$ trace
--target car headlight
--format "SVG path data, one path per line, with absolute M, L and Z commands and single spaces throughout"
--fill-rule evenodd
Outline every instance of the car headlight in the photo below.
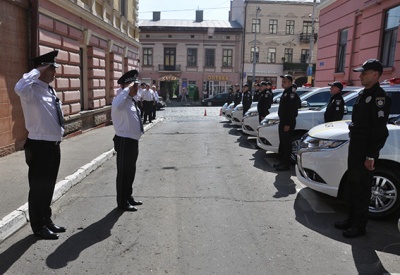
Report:
M 245 113 L 246 118 L 247 117 L 258 116 L 259 115 L 258 111 L 254 111 L 250 112 L 249 111 Z
M 261 125 L 264 126 L 272 126 L 278 124 L 279 124 L 280 120 L 281 119 L 265 119 L 261 121 Z
M 300 144 L 300 148 L 317 149 L 334 149 L 339 147 L 348 142 L 348 140 L 339 140 L 325 139 L 315 138 L 308 135 L 305 135 L 302 139 Z

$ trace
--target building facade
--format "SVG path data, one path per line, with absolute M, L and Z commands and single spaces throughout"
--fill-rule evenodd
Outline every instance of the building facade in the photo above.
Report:
M 400 39 L 398 35 L 400 18 L 400 2 L 397 0 L 324 0 L 318 8 L 320 16 L 319 45 L 316 66 L 317 64 L 316 81 L 316 85 L 326 85 L 326 83 L 335 80 L 346 82 L 349 85 L 361 85 L 359 78 L 359 74 L 351 70 L 358 67 L 366 60 L 371 58 L 378 59 L 382 62 L 384 69 L 381 80 L 400 77 Z
M 227 91 L 230 86 L 240 82 L 242 28 L 238 23 L 225 20 L 203 20 L 203 11 L 198 10 L 194 16 L 195 20 L 162 20 L 160 12 L 153 12 L 153 20 L 144 20 L 139 23 L 140 33 L 140 41 L 142 45 L 140 64 L 141 69 L 140 78 L 145 82 L 157 86 L 160 94 L 166 99 L 180 95 L 183 91 L 187 91 L 190 97 L 194 97 L 195 93 L 199 91 L 199 98 L 203 97 L 203 89 L 210 96 Z
M 117 87 L 116 81 L 124 72 L 138 67 L 139 53 L 138 0 L 31 0 L 23 0 L 17 1 L 5 0 L 0 2 L 0 15 L 1 21 L 0 35 L 10 39 L 2 39 L 0 45 L 6 50 L 0 52 L 0 156 L 6 155 L 22 148 L 27 135 L 19 97 L 15 95 L 14 85 L 22 75 L 32 69 L 33 65 L 30 61 L 33 57 L 49 52 L 55 49 L 59 50 L 57 61 L 61 66 L 57 70 L 56 80 L 53 84 L 63 104 L 63 108 L 66 124 L 65 132 L 66 136 L 76 134 L 88 129 L 106 124 L 110 121 L 110 105 Z
M 260 0 L 233 0 L 231 3 L 230 20 L 236 20 L 244 26 L 243 43 L 243 68 L 242 81 L 251 84 L 255 76 L 255 82 L 259 82 L 263 80 L 270 80 L 276 88 L 281 86 L 281 80 L 279 76 L 283 74 L 292 74 L 296 80 L 297 85 L 301 85 L 307 82 L 307 69 L 310 62 L 316 58 L 318 25 L 315 19 L 318 18 L 318 13 L 313 4 L 319 4 L 320 0 Z M 315 70 L 309 73 L 313 78 Z M 313 17 L 313 8 L 315 12 Z M 312 53 L 313 59 L 310 59 Z

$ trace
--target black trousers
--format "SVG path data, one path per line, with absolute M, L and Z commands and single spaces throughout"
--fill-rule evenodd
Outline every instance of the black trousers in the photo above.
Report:
M 144 120 L 144 124 L 147 120 L 148 117 L 150 123 L 152 120 L 152 111 L 153 101 L 143 101 Z
M 35 232 L 39 231 L 44 226 L 52 222 L 51 219 L 52 212 L 50 207 L 59 170 L 61 153 L 59 143 L 40 140 L 32 140 L 28 138 L 24 146 L 26 163 L 29 167 L 28 176 L 30 190 L 29 191 L 28 204 L 31 228 Z
M 156 102 L 155 105 L 152 106 L 152 119 L 155 119 L 156 118 L 157 104 Z
M 117 167 L 116 189 L 117 193 L 117 206 L 124 207 L 128 202 L 129 198 L 131 198 L 133 193 L 133 183 L 135 178 L 136 170 L 136 164 L 138 156 L 139 151 L 138 144 L 138 140 L 127 138 L 122 137 L 115 135 L 113 140 L 114 142 L 114 148 L 117 153 L 116 161 Z
M 351 139 L 349 146 L 347 179 L 348 187 L 347 199 L 349 210 L 348 220 L 352 225 L 360 227 L 365 227 L 368 221 L 368 216 L 371 193 L 371 187 L 373 179 L 373 171 L 370 171 L 365 168 L 364 164 L 367 154 L 366 150 L 368 147 L 368 143 L 357 140 Z
M 280 143 L 279 144 L 279 148 L 278 153 L 279 151 L 280 162 L 285 165 L 290 165 L 291 163 L 292 146 L 293 134 L 295 126 L 296 125 L 290 125 L 290 130 L 286 132 L 285 133 L 283 129 L 285 125 L 284 125 L 280 123 L 279 126 L 279 139 Z

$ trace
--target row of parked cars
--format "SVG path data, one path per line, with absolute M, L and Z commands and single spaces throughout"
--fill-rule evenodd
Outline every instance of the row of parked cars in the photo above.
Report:
M 297 90 L 301 100 L 302 107 L 298 114 L 292 145 L 292 160 L 295 165 L 296 175 L 301 182 L 313 190 L 335 197 L 343 198 L 346 182 L 348 147 L 349 140 L 348 131 L 348 126 L 350 122 L 354 103 L 362 87 L 348 86 L 343 89 L 342 93 L 345 103 L 345 113 L 342 121 L 324 123 L 324 115 L 327 103 L 330 98 L 330 87 L 314 88 L 302 87 Z M 374 180 L 371 186 L 372 194 L 369 210 L 371 218 L 384 218 L 399 213 L 400 209 L 400 84 L 393 84 L 394 80 L 390 83 L 386 82 L 380 86 L 392 97 L 392 104 L 390 118 L 388 126 L 389 136 L 380 154 L 380 158 L 376 162 L 376 168 L 374 172 Z M 278 130 L 279 118 L 277 112 L 279 105 L 279 98 L 283 91 L 278 89 L 274 93 L 274 103 L 270 109 L 270 114 L 259 124 L 258 120 L 257 103 L 253 104 L 243 118 L 242 105 L 235 106 L 225 104 L 220 112 L 234 125 L 240 126 L 239 130 L 246 134 L 257 137 L 257 146 L 265 150 L 278 153 L 279 143 L 279 135 Z

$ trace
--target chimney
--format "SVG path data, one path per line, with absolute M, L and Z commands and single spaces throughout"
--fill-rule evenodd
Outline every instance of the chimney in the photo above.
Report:
M 159 11 L 153 11 L 153 21 L 159 21 L 160 20 L 161 12 Z
M 202 22 L 203 20 L 203 10 L 196 10 L 196 18 L 195 22 Z

